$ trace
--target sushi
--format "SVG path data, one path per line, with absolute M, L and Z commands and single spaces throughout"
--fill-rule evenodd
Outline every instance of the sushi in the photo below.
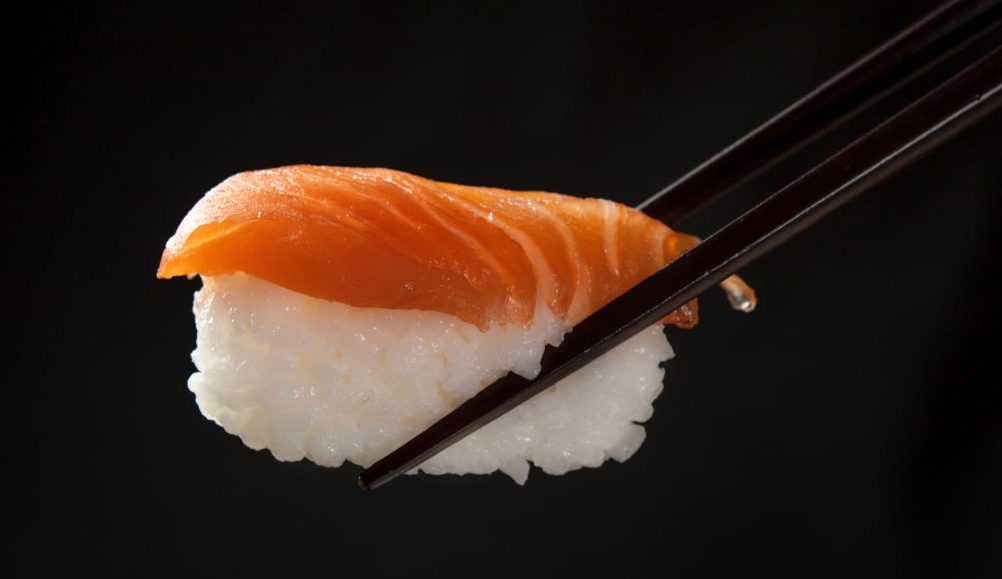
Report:
M 533 378 L 546 345 L 557 345 L 577 322 L 697 244 L 697 238 L 679 233 L 635 210 L 610 201 L 441 183 L 395 170 L 300 165 L 236 174 L 209 191 L 190 211 L 166 245 L 157 274 L 158 278 L 201 275 L 203 285 L 193 300 L 198 339 L 192 357 L 197 369 L 188 382 L 202 413 L 255 450 L 267 448 L 280 461 L 308 460 L 332 468 L 346 461 L 367 466 L 509 371 Z M 554 475 L 609 460 L 626 461 L 642 444 L 653 401 L 662 390 L 662 362 L 674 356 L 659 322 L 581 370 L 419 466 L 430 474 L 503 472 L 522 484 L 529 474 L 529 462 Z M 695 300 L 664 318 L 663 323 L 690 329 L 699 319 Z

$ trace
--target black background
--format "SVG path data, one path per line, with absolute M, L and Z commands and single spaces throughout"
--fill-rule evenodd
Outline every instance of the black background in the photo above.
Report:
M 16 553 L 5 562 L 20 574 L 98 571 L 122 575 L 385 576 L 416 574 L 495 576 L 658 574 L 675 577 L 999 577 L 1002 540 L 1000 400 L 994 339 L 999 320 L 1002 117 L 995 115 L 745 271 L 763 300 L 751 317 L 730 312 L 720 294 L 704 296 L 702 325 L 694 331 L 668 330 L 677 353 L 643 447 L 630 461 L 553 478 L 534 470 L 524 488 L 503 477 L 409 477 L 366 495 L 353 486 L 358 468 L 325 469 L 253 452 L 200 415 L 186 386 L 195 334 L 189 308 L 196 282 L 153 280 L 162 245 L 200 194 L 235 171 L 296 163 L 392 167 L 447 181 L 640 201 L 934 6 L 936 2 L 685 0 L 680 2 L 465 4 L 322 3 L 318 5 L 84 2 L 69 7 L 43 4 L 5 26 L 8 144 L 2 201 L 2 324 L 9 416 L 5 476 L 15 482 L 7 519 Z M 788 174 L 781 171 L 685 224 L 702 236 Z

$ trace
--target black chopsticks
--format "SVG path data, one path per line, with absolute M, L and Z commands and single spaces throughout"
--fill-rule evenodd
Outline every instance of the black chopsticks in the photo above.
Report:
M 778 162 L 804 145 L 822 136 L 883 95 L 934 65 L 998 24 L 1002 18 L 1002 3 L 997 0 L 956 0 L 943 5 L 870 52 L 776 115 L 638 206 L 644 213 L 673 225 L 764 169 Z
M 361 488 L 375 488 L 420 465 L 423 461 L 570 374 L 658 320 L 812 224 L 837 207 L 987 114 L 1002 103 L 1002 48 L 995 48 L 985 57 L 932 90 L 715 233 L 687 253 L 578 324 L 558 348 L 547 348 L 543 356 L 541 373 L 532 381 L 510 374 L 492 384 L 408 442 L 365 470 L 358 479 Z M 955 2 L 933 14 L 958 5 L 980 5 L 983 13 L 997 12 L 998 2 Z M 802 143 L 805 139 L 783 139 L 780 154 Z M 692 210 L 702 204 L 692 192 L 682 194 Z M 686 178 L 665 190 L 687 192 Z M 769 161 L 745 164 L 738 155 L 739 166 L 760 168 Z M 765 132 L 766 137 L 746 137 L 738 143 L 767 139 L 770 132 Z M 709 188 L 714 196 L 731 186 Z M 763 127 L 796 109 L 795 105 Z M 821 132 L 829 124 L 821 123 L 814 128 Z M 939 59 L 939 53 L 929 54 L 927 60 Z M 663 192 L 655 198 L 665 200 L 671 197 Z M 885 80 L 872 86 L 893 86 Z M 919 71 L 931 64 L 912 65 Z M 729 157 L 727 150 L 713 159 Z M 743 176 L 729 177 L 736 184 Z M 927 35 L 931 41 L 944 35 Z

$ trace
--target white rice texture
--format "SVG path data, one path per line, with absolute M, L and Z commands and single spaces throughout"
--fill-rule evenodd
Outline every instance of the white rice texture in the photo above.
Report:
M 496 326 L 485 332 L 452 316 L 436 312 L 353 307 L 306 296 L 247 275 L 206 277 L 193 305 L 199 337 L 192 358 L 199 371 L 190 376 L 189 385 L 203 414 L 254 449 L 268 448 L 278 460 L 294 461 L 306 458 L 320 465 L 335 467 L 347 460 L 366 467 L 510 370 L 528 378 L 536 376 L 545 344 L 559 344 L 568 327 L 541 305 L 530 328 L 515 324 Z M 652 403 L 663 387 L 661 362 L 674 356 L 658 323 L 551 388 L 422 464 L 419 470 L 429 473 L 490 473 L 499 469 L 521 484 L 527 479 L 530 461 L 550 474 L 561 474 L 585 466 L 598 467 L 609 457 L 624 462 L 639 448 L 646 434 L 640 423 L 652 416 Z

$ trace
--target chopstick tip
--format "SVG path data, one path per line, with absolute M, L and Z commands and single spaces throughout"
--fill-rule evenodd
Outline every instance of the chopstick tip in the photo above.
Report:
M 375 465 L 371 465 L 363 470 L 357 478 L 357 484 L 362 491 L 372 491 L 382 486 L 386 483 L 394 479 L 396 476 L 392 470 L 388 471 Z

